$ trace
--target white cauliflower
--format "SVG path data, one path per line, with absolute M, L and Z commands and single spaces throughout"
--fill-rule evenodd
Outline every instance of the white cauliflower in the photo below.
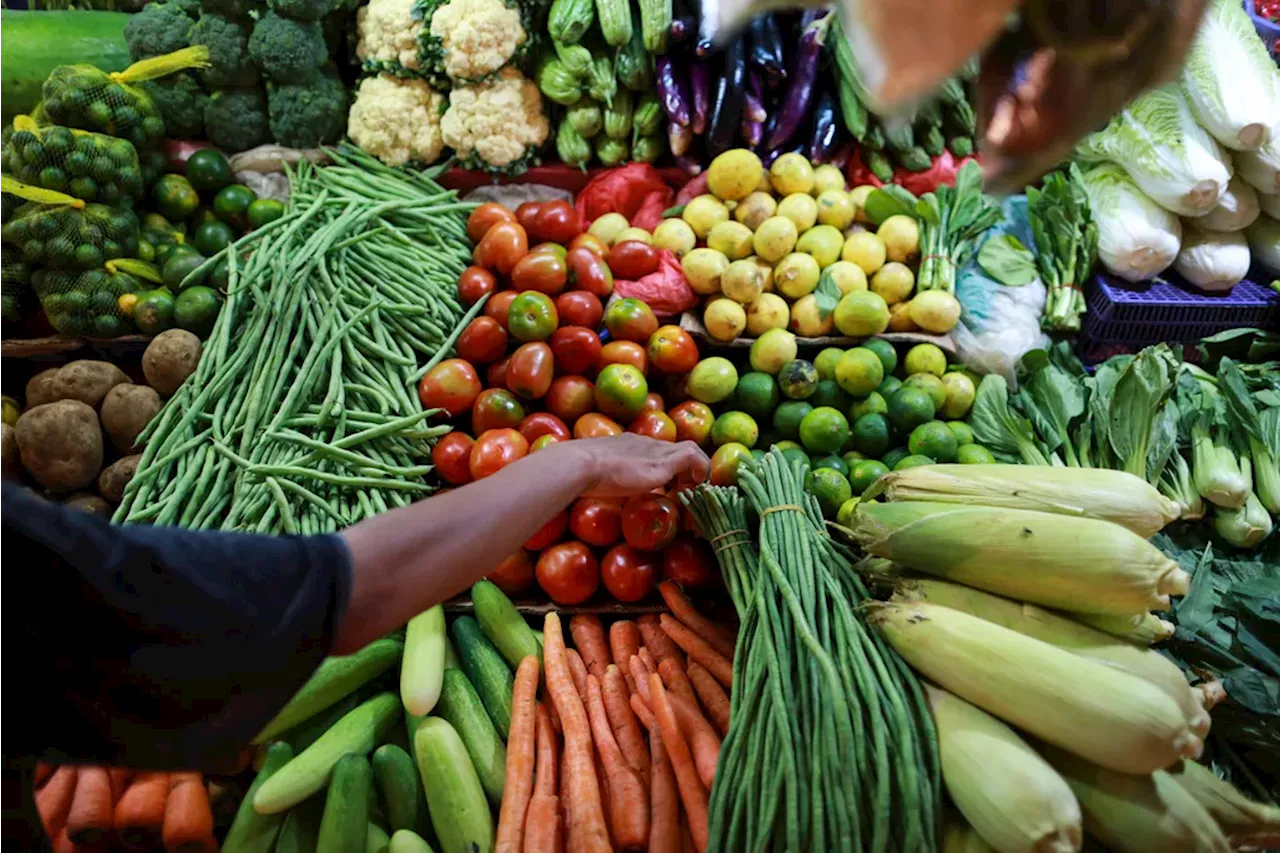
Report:
M 423 164 L 434 163 L 440 156 L 444 147 L 441 129 L 441 115 L 445 107 L 444 96 L 432 89 L 424 79 L 401 79 L 386 72 L 361 80 L 353 105 L 349 111 L 347 133 L 353 142 L 388 165 L 399 166 L 411 161 Z
M 423 21 L 415 18 L 412 13 L 415 0 L 371 0 L 368 4 L 360 7 L 357 12 L 357 32 L 358 38 L 356 53 L 361 62 L 376 65 L 394 63 L 416 72 L 421 66 L 418 38 L 423 28 Z
M 527 40 L 519 9 L 507 6 L 502 0 L 453 0 L 436 9 L 431 18 L 430 34 L 439 39 L 443 50 L 443 69 L 450 79 L 460 81 L 473 81 L 485 78 L 509 63 Z
M 505 68 L 498 78 L 488 82 L 454 88 L 449 97 L 450 105 L 440 124 L 445 143 L 455 150 L 460 160 L 468 167 L 513 174 L 522 173 L 549 135 L 549 123 L 543 111 L 541 95 L 536 85 L 514 68 Z

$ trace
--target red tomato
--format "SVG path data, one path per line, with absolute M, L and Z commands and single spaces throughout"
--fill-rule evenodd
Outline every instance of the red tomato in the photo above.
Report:
M 563 258 L 550 251 L 526 254 L 516 265 L 511 274 L 511 281 L 514 288 L 519 291 L 536 291 L 551 295 L 559 294 L 564 290 L 567 279 L 568 270 Z
M 545 398 L 545 407 L 572 428 L 578 419 L 594 410 L 594 384 L 582 376 L 558 376 L 552 383 Z
M 641 551 L 627 544 L 619 544 L 607 552 L 601 563 L 600 572 L 605 589 L 618 601 L 628 603 L 641 601 L 651 594 L 656 585 L 660 566 L 659 555 Z
M 644 347 L 634 342 L 628 341 L 611 341 L 602 347 L 601 353 L 597 363 L 597 369 L 602 370 L 610 364 L 627 364 L 635 367 L 643 373 L 647 371 L 648 359 Z
M 729 442 L 718 447 L 712 456 L 710 462 L 710 481 L 712 485 L 721 486 L 731 486 L 737 484 L 738 471 L 743 462 L 749 462 L 752 458 L 750 450 L 741 443 Z
M 655 392 L 651 392 L 647 395 L 642 411 L 647 412 L 665 412 L 665 401 L 662 395 Z
M 557 514 L 524 543 L 523 548 L 532 551 L 540 551 L 550 546 L 560 539 L 568 528 L 569 518 L 567 510 Z
M 644 411 L 631 422 L 628 429 L 630 432 L 651 437 L 662 441 L 675 442 L 677 434 L 676 426 L 671 417 L 661 411 Z
M 579 439 L 611 436 L 620 434 L 624 431 L 621 426 L 607 416 L 594 412 L 590 412 L 581 416 L 575 423 L 573 429 L 574 438 Z
M 537 412 L 529 415 L 521 421 L 518 430 L 532 445 L 540 438 L 546 435 L 551 435 L 560 440 L 571 440 L 571 432 L 560 418 L 548 412 Z
M 477 480 L 492 475 L 507 465 L 525 456 L 528 451 L 528 442 L 515 429 L 506 428 L 489 430 L 479 435 L 472 450 L 469 465 L 473 478 Z
M 567 244 L 583 231 L 581 220 L 575 208 L 568 202 L 561 200 L 544 202 L 536 216 L 534 230 L 541 239 L 563 244 Z
M 637 280 L 657 270 L 659 265 L 659 253 L 653 246 L 638 240 L 627 240 L 613 245 L 607 256 L 607 263 L 616 276 L 628 280 Z
M 551 434 L 541 436 L 530 444 L 530 454 L 543 449 L 553 444 L 561 442 L 565 440 Z
M 567 260 L 573 285 L 577 289 L 588 291 L 603 300 L 613 292 L 613 275 L 604 260 L 589 248 L 582 246 L 568 251 Z
M 596 408 L 605 414 L 625 422 L 635 418 L 643 409 L 648 393 L 648 386 L 643 373 L 633 366 L 622 364 L 611 364 L 601 370 L 596 380 L 595 395 Z
M 568 247 L 570 251 L 579 248 L 587 248 L 599 258 L 604 259 L 608 253 L 608 246 L 599 238 L 592 234 L 584 232 L 580 234 L 569 243 Z
M 703 446 L 707 442 L 715 417 L 711 409 L 707 405 L 697 401 L 690 400 L 679 404 L 670 411 L 670 415 L 675 425 L 678 440 L 689 440 Z
M 479 316 L 472 320 L 459 336 L 456 346 L 458 356 L 474 364 L 488 364 L 501 358 L 505 351 L 508 337 L 506 332 L 496 319 L 485 316 Z
M 622 298 L 610 304 L 605 313 L 604 322 L 613 339 L 646 343 L 658 328 L 657 319 L 647 304 L 640 300 L 632 298 Z
M 590 292 L 580 290 L 562 293 L 556 297 L 556 306 L 561 322 L 566 325 L 581 326 L 594 330 L 598 328 L 603 316 L 603 308 L 599 298 Z
M 472 243 L 479 243 L 492 226 L 501 222 L 515 222 L 516 218 L 510 210 L 496 202 L 486 202 L 477 207 L 469 216 L 467 222 L 467 234 Z
M 617 541 L 621 534 L 621 502 L 613 499 L 581 498 L 570 508 L 569 528 L 574 537 L 587 544 L 596 547 L 609 547 Z
M 469 465 L 470 453 L 475 442 L 468 434 L 455 431 L 447 434 L 438 441 L 432 450 L 432 462 L 441 478 L 452 485 L 462 485 L 472 480 Z
M 536 224 L 536 218 L 542 207 L 542 202 L 531 201 L 520 204 L 516 209 L 514 214 L 516 221 L 530 233 L 534 233 Z
M 529 554 L 523 550 L 519 550 L 501 562 L 486 578 L 492 582 L 508 596 L 517 595 L 524 592 L 532 585 L 534 578 L 534 564 Z
M 554 302 L 546 294 L 535 291 L 525 291 L 518 294 L 510 304 L 508 310 L 507 328 L 511 336 L 521 341 L 542 341 L 550 337 L 557 327 L 559 322 Z
M 664 325 L 656 330 L 648 340 L 647 353 L 650 360 L 656 369 L 666 374 L 679 374 L 691 372 L 700 360 L 696 343 L 690 334 L 676 325 Z
M 517 263 L 528 253 L 528 239 L 525 229 L 515 222 L 499 222 L 490 228 L 476 247 L 474 255 L 476 264 L 503 275 L 509 275 Z
M 546 394 L 554 377 L 555 371 L 555 362 L 551 347 L 540 341 L 522 344 L 513 354 L 508 365 L 506 376 L 508 388 L 518 396 L 524 399 L 538 399 Z
M 524 407 L 509 390 L 498 388 L 491 388 L 484 391 L 477 397 L 472 409 L 472 430 L 477 435 L 496 429 L 515 429 L 525 417 Z
M 563 326 L 555 331 L 550 338 L 550 345 L 555 357 L 555 366 L 558 374 L 581 374 L 595 368 L 602 348 L 598 335 L 589 328 L 578 326 Z
M 580 542 L 564 542 L 547 549 L 539 557 L 536 567 L 536 575 L 539 585 L 555 603 L 563 605 L 579 604 L 589 599 L 595 592 L 599 583 L 599 567 L 595 557 L 587 546 Z
M 510 307 L 519 294 L 514 291 L 502 291 L 492 295 L 486 303 L 483 310 L 483 314 L 496 320 L 504 331 L 508 331 L 508 323 Z
M 476 266 L 468 266 L 460 276 L 458 287 L 460 300 L 464 306 L 472 305 L 485 295 L 494 293 L 497 286 L 496 280 L 492 273 L 482 267 Z
M 431 369 L 420 381 L 418 389 L 419 398 L 425 409 L 441 408 L 445 410 L 451 418 L 469 409 L 481 390 L 481 384 L 474 368 L 468 361 L 458 358 L 444 360 Z
M 641 550 L 658 551 L 670 544 L 678 531 L 680 516 L 677 504 L 669 498 L 658 494 L 647 494 L 630 498 L 624 506 L 622 513 L 622 531 L 625 541 L 632 546 Z
M 510 359 L 507 357 L 495 362 L 489 366 L 486 372 L 486 384 L 489 388 L 506 389 L 506 372 Z
M 710 547 L 704 540 L 687 533 L 682 533 L 662 552 L 664 579 L 673 580 L 687 587 L 705 587 L 714 585 L 720 580 L 715 559 Z
M 543 242 L 535 246 L 531 249 L 529 254 L 552 254 L 559 258 L 563 261 L 566 258 L 568 250 L 563 246 L 557 243 L 549 242 Z

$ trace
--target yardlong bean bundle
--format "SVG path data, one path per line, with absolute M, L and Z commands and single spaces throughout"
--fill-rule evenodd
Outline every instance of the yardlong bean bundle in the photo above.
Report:
M 936 851 L 941 789 L 936 737 L 920 684 L 896 653 L 865 625 L 858 606 L 870 597 L 844 548 L 828 537 L 817 501 L 802 488 L 808 465 L 791 466 L 780 452 L 771 452 L 758 466 L 740 468 L 740 489 L 704 487 L 681 495 L 713 546 L 741 622 L 735 654 L 730 728 L 723 743 L 710 800 L 709 849 L 720 851 L 806 850 L 857 851 Z M 752 542 L 749 507 L 758 519 L 758 552 Z
M 291 198 L 286 216 L 246 236 L 207 263 L 226 257 L 230 270 L 226 301 L 196 369 L 142 434 L 147 448 L 113 520 L 120 522 L 151 522 L 197 528 L 309 534 L 332 531 L 433 491 L 426 481 L 431 443 L 449 427 L 429 425 L 436 411 L 422 411 L 414 386 L 427 367 L 447 355 L 463 325 L 484 303 L 463 314 L 455 283 L 472 255 L 464 224 L 471 208 L 434 182 L 435 173 L 392 170 L 356 149 L 346 147 L 330 152 L 335 164 L 321 169 L 304 162 L 291 175 Z

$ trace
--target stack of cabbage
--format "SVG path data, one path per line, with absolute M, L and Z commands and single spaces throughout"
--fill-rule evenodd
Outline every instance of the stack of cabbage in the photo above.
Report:
M 1140 478 L 1117 470 L 945 465 L 904 469 L 880 478 L 856 509 L 852 533 L 867 552 L 926 575 L 897 578 L 893 599 L 869 604 L 870 620 L 909 664 L 929 679 L 928 698 L 936 720 L 944 787 L 974 832 L 996 852 L 1079 851 L 1086 833 L 1113 851 L 1221 851 L 1280 831 L 1280 809 L 1257 805 L 1197 762 L 1210 727 L 1211 690 L 1190 685 L 1177 666 L 1145 643 L 1133 629 L 1188 589 L 1188 574 L 1147 540 L 1177 514 L 1171 502 Z
M 1171 265 L 1189 282 L 1205 290 L 1227 290 L 1246 276 L 1252 259 L 1280 274 L 1280 84 L 1280 73 L 1238 0 L 1212 0 L 1178 81 L 1143 95 L 1115 116 L 1105 129 L 1081 141 L 1075 154 L 1082 163 L 1095 164 L 1084 176 L 1099 227 L 1098 256 L 1109 272 L 1133 282 L 1151 278 Z

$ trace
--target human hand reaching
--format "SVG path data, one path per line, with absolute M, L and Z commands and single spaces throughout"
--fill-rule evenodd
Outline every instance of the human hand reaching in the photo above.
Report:
M 625 432 L 619 435 L 592 439 L 582 439 L 564 443 L 564 452 L 581 454 L 581 462 L 585 465 L 590 484 L 584 494 L 597 497 L 624 497 L 648 492 L 665 485 L 678 476 L 687 472 L 696 483 L 707 479 L 710 463 L 705 453 L 693 442 L 672 443 Z

